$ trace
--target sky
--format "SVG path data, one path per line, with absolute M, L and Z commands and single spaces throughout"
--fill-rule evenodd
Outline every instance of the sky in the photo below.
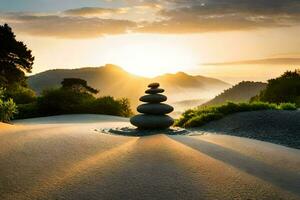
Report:
M 32 0 L 0 0 L 0 24 L 7 23 L 13 28 L 18 40 L 24 41 L 33 52 L 35 63 L 33 67 L 33 73 L 56 68 L 75 68 L 91 66 L 101 66 L 107 63 L 115 64 L 134 74 L 151 77 L 165 73 L 174 73 L 180 71 L 214 77 L 233 83 L 243 80 L 265 81 L 270 78 L 277 76 L 285 71 L 300 68 L 300 0 L 153 0 Z M 276 58 L 293 59 L 288 63 L 277 62 Z M 250 61 L 263 60 L 263 62 L 251 62 Z

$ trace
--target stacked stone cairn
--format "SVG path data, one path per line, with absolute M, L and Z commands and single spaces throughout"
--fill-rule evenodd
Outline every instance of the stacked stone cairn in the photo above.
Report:
M 173 125 L 174 121 L 170 116 L 166 115 L 166 114 L 170 113 L 175 109 L 171 106 L 160 102 L 163 102 L 167 100 L 167 98 L 165 95 L 159 94 L 164 92 L 164 89 L 159 88 L 159 83 L 152 83 L 147 86 L 151 89 L 149 89 L 144 92 L 148 95 L 141 96 L 140 101 L 145 102 L 145 104 L 142 104 L 137 107 L 137 111 L 143 114 L 139 114 L 135 116 L 130 119 L 131 124 L 135 126 L 139 129 L 146 130 L 153 130 L 166 129 Z

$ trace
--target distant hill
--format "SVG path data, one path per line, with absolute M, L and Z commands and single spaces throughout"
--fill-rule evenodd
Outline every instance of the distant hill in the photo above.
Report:
M 213 105 L 225 103 L 227 101 L 241 102 L 250 100 L 250 98 L 256 95 L 262 90 L 266 88 L 267 84 L 268 83 L 259 82 L 243 81 L 232 87 L 223 91 L 223 92 L 211 100 L 201 105 Z
M 200 76 L 194 76 L 181 72 L 174 74 L 167 74 L 153 78 L 147 78 L 131 74 L 119 67 L 114 65 L 109 64 L 102 67 L 71 69 L 60 69 L 50 70 L 30 76 L 28 80 L 29 86 L 37 92 L 39 93 L 43 90 L 48 88 L 59 87 L 61 81 L 65 78 L 80 78 L 86 80 L 89 85 L 100 90 L 100 95 L 110 95 L 118 98 L 123 97 L 129 98 L 133 106 L 137 106 L 139 97 L 144 94 L 145 89 L 150 82 L 156 81 L 160 83 L 162 88 L 166 90 L 166 95 L 168 96 L 169 102 L 173 102 L 191 99 L 207 99 L 211 98 L 225 89 L 229 88 L 230 84 L 217 79 Z

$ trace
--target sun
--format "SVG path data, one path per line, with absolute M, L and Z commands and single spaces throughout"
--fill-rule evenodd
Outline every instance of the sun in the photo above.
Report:
M 127 71 L 134 74 L 149 77 L 153 77 L 165 73 L 173 73 L 179 71 L 186 70 L 187 68 L 195 65 L 195 61 L 194 57 L 190 51 L 186 48 L 182 46 L 173 43 L 161 42 L 153 40 L 146 40 L 146 39 L 137 43 L 124 45 L 115 49 L 115 55 L 119 55 L 115 59 L 115 63 L 123 68 Z
M 42 40 L 38 38 L 26 37 L 22 39 L 27 40 L 32 40 L 34 44 L 33 47 L 37 59 L 35 64 L 34 73 L 40 72 L 49 68 L 57 68 L 57 66 L 62 66 L 65 68 L 84 67 L 88 66 L 92 67 L 103 66 L 108 63 L 114 64 L 133 74 L 148 77 L 152 77 L 166 73 L 174 73 L 180 71 L 193 71 L 199 68 L 199 59 L 201 60 L 199 51 L 195 51 L 195 48 L 191 48 L 189 41 L 178 38 L 180 36 L 164 36 L 153 34 L 130 34 L 126 35 L 109 36 L 100 38 L 81 40 L 66 40 L 62 41 L 50 38 Z M 60 53 L 54 54 L 50 54 L 47 52 L 57 52 L 58 48 Z M 38 51 L 39 48 L 43 49 Z

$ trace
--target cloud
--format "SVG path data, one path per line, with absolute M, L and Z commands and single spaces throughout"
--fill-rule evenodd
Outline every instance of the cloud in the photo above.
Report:
M 86 7 L 71 9 L 57 13 L 12 13 L 0 14 L 1 17 L 0 22 L 6 22 L 13 26 L 17 31 L 28 34 L 42 36 L 47 36 L 65 38 L 89 38 L 112 34 L 121 34 L 129 32 L 179 34 L 244 30 L 254 30 L 262 28 L 287 27 L 300 25 L 300 0 L 194 0 L 124 0 L 126 7 L 112 8 L 90 7 Z
M 195 14 L 204 15 L 224 14 L 241 13 L 248 14 L 271 15 L 280 15 L 284 14 L 289 15 L 299 15 L 300 4 L 299 0 L 284 0 L 286 1 L 278 0 L 189 0 L 185 1 L 177 0 L 165 0 L 171 2 L 175 5 L 175 9 L 170 9 L 168 13 L 167 9 L 164 14 L 169 15 L 172 13 L 189 11 Z
M 273 27 L 292 26 L 300 23 L 300 0 L 288 0 L 284 1 L 278 0 L 198 0 L 188 0 L 184 1 L 180 0 L 166 0 L 165 2 L 172 4 L 172 7 L 162 9 L 158 14 L 162 17 L 162 19 L 151 23 L 146 22 L 142 24 L 139 31 L 146 32 L 173 33 L 193 33 L 217 31 L 245 30 L 263 28 Z
M 300 58 L 264 58 L 266 59 L 249 60 L 235 61 L 231 62 L 213 63 L 203 63 L 200 65 L 210 65 L 219 66 L 236 65 L 254 65 L 258 64 L 263 65 L 299 65 L 300 63 Z
M 263 18 L 248 17 L 250 18 L 233 15 L 225 15 L 221 16 L 212 16 L 200 18 L 196 18 L 187 16 L 186 17 L 164 20 L 150 23 L 145 21 L 138 29 L 139 32 L 165 33 L 173 34 L 174 33 L 180 34 L 197 33 L 209 32 L 226 31 L 249 30 L 253 30 L 258 28 L 279 27 L 285 27 L 292 22 L 288 20 L 262 17 Z
M 81 7 L 83 8 L 70 9 L 63 12 L 63 14 L 67 15 L 76 16 L 97 16 L 115 14 L 124 14 L 128 12 L 129 8 L 121 7 L 123 8 L 110 8 L 92 7 Z
M 131 28 L 136 26 L 135 22 L 124 20 L 94 18 L 88 18 L 76 16 L 77 17 L 71 16 L 43 15 L 37 15 L 14 13 L 10 13 L 2 16 L 2 21 L 11 25 L 17 32 L 22 33 L 38 36 L 45 36 L 61 38 L 88 38 L 99 37 L 104 35 L 121 34 L 128 32 Z

